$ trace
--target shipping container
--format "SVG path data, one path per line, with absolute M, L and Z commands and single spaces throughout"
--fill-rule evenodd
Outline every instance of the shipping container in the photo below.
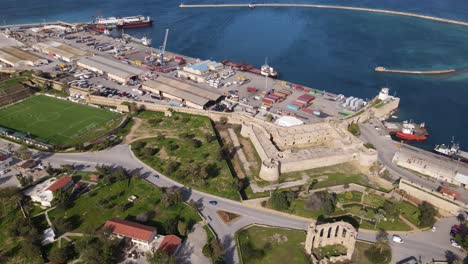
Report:
M 280 99 L 280 97 L 273 94 L 270 94 L 268 95 L 264 98 L 268 98 L 271 99 L 276 102 Z
M 292 93 L 292 91 L 286 89 L 282 89 L 280 92 L 284 93 L 288 95 L 291 95 Z
M 286 81 L 281 81 L 281 86 L 284 86 L 282 87 L 286 86 L 287 81 L 286 83 Z
M 262 103 L 266 104 L 270 104 L 270 105 L 274 104 L 274 101 L 271 99 L 267 98 L 263 98 L 262 101 Z
M 309 108 L 302 108 L 302 112 L 303 111 L 307 113 L 313 113 L 313 110 Z
M 303 92 L 304 91 L 306 93 L 310 93 L 310 88 L 304 88 Z
M 296 99 L 296 101 L 301 102 L 305 103 L 303 104 L 308 104 L 313 100 L 316 98 L 312 95 L 308 94 L 304 94 L 300 96 Z
M 301 108 L 305 106 L 306 104 L 302 102 L 297 101 L 293 101 L 292 104 L 296 106 L 301 107 Z
M 258 91 L 256 88 L 252 87 L 248 87 L 246 88 L 247 92 L 250 92 L 254 93 Z
M 254 100 L 260 101 L 259 100 L 262 98 L 259 96 L 254 96 Z
M 291 110 L 298 111 L 299 109 L 299 107 L 295 105 L 291 104 L 289 104 L 288 103 L 287 108 Z
M 321 115 L 321 112 L 317 110 L 314 110 L 313 113 L 314 115 L 319 116 Z
M 288 96 L 286 94 L 278 92 L 274 92 L 273 95 L 277 96 L 282 99 L 286 98 Z

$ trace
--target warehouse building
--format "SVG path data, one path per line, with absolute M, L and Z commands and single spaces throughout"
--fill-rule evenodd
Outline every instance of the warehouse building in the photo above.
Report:
M 91 56 L 93 57 L 82 58 L 77 62 L 77 66 L 105 75 L 114 80 L 120 83 L 126 84 L 131 80 L 135 80 L 141 75 L 146 72 L 145 70 L 128 65 L 120 62 L 116 60 L 109 59 L 101 56 Z
M 84 56 L 91 55 L 88 51 L 78 49 L 66 44 L 54 41 L 49 41 L 33 44 L 33 48 L 49 56 L 68 62 L 74 61 Z
M 48 64 L 48 60 L 38 56 L 28 51 L 25 51 L 19 48 L 15 47 L 10 47 L 6 46 L 0 48 L 0 61 L 12 67 L 33 66 Z
M 176 80 L 171 79 L 163 76 L 159 76 L 156 80 L 150 80 L 143 83 L 143 89 L 152 93 L 157 94 L 163 97 L 173 100 L 181 102 L 187 106 L 198 109 L 204 109 L 208 106 L 220 100 L 222 96 L 219 94 Z
M 187 65 L 183 67 L 183 69 L 178 71 L 178 76 L 182 78 L 186 78 L 198 82 L 205 82 L 205 78 L 209 75 L 211 71 L 221 70 L 224 67 L 222 63 L 217 62 L 209 60 L 204 60 L 206 61 L 203 61 L 192 64 Z

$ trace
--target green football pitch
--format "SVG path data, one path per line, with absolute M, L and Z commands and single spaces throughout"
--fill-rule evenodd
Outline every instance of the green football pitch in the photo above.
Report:
M 79 104 L 64 100 L 43 96 L 34 96 L 19 102 L 0 109 L 0 126 L 28 133 L 34 138 L 56 145 L 71 145 L 93 139 L 104 134 L 117 126 L 120 120 L 120 115 L 106 110 Z

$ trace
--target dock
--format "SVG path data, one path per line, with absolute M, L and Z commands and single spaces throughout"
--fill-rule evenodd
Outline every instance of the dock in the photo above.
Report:
M 438 70 L 418 71 L 406 70 L 386 69 L 385 67 L 379 66 L 375 68 L 375 71 L 381 73 L 391 73 L 408 74 L 425 75 L 429 75 L 446 74 L 456 72 L 456 69 Z
M 243 7 L 247 8 L 270 7 L 292 7 L 311 8 L 332 9 L 345 10 L 367 12 L 386 14 L 418 18 L 427 20 L 464 26 L 468 26 L 468 22 L 448 19 L 440 18 L 441 17 L 430 16 L 413 13 L 397 11 L 369 8 L 347 6 L 331 5 L 305 4 L 270 3 L 265 3 L 263 4 L 188 4 L 190 5 L 184 4 L 179 5 L 180 8 L 230 8 Z

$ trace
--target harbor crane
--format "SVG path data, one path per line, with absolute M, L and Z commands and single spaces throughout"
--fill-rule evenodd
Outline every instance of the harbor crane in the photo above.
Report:
M 159 47 L 159 61 L 161 65 L 164 65 L 165 63 L 164 56 L 167 43 L 168 36 L 169 32 L 169 29 L 166 29 L 165 34 L 164 40 L 162 46 Z

